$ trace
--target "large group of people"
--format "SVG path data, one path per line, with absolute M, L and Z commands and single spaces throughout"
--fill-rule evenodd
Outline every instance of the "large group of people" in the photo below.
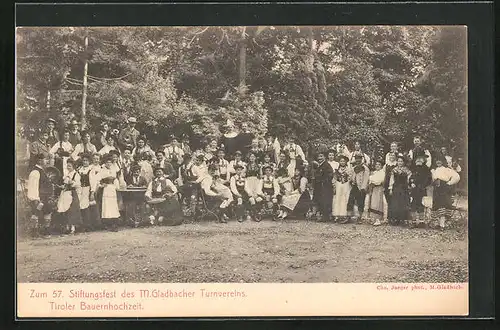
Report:
M 97 132 L 82 131 L 75 118 L 58 131 L 56 120 L 49 119 L 36 140 L 29 145 L 30 170 L 27 182 L 27 195 L 36 234 L 46 234 L 56 227 L 62 233 L 107 229 L 116 231 L 120 224 L 128 223 L 132 226 L 168 224 L 173 225 L 181 224 L 186 216 L 196 217 L 205 209 L 211 209 L 219 221 L 225 223 L 233 218 L 239 221 L 260 221 L 268 214 L 274 221 L 293 217 L 328 222 L 346 223 L 363 219 L 377 226 L 386 223 L 393 225 L 424 224 L 429 220 L 425 212 L 431 212 L 438 220 L 439 228 L 443 228 L 451 213 L 453 191 L 460 178 L 461 167 L 444 147 L 434 154 L 424 147 L 421 137 L 415 135 L 413 149 L 403 152 L 395 141 L 386 154 L 382 149 L 369 155 L 363 150 L 361 142 L 355 142 L 351 151 L 346 145 L 337 144 L 326 150 L 320 150 L 307 158 L 299 142 L 290 137 L 283 140 L 270 136 L 259 138 L 250 133 L 244 122 L 239 130 L 231 120 L 225 124 L 226 133 L 220 138 L 208 138 L 202 147 L 192 148 L 186 136 L 171 136 L 166 144 L 153 147 L 136 128 L 137 118 L 129 117 L 125 128 L 119 130 L 110 128 L 108 123 L 102 123 Z

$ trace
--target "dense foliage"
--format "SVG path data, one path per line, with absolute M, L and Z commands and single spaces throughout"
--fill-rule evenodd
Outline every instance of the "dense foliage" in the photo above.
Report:
M 129 115 L 137 116 L 142 125 L 141 129 L 154 141 L 163 142 L 168 135 L 184 132 L 192 136 L 221 135 L 221 124 L 229 119 L 239 122 L 248 122 L 252 131 L 259 134 L 270 133 L 281 136 L 295 136 L 308 146 L 328 145 L 336 141 L 350 143 L 358 139 L 372 148 L 379 144 L 386 145 L 394 140 L 409 143 L 413 134 L 421 134 L 432 147 L 453 144 L 463 151 L 466 140 L 466 30 L 454 27 L 395 27 L 383 26 L 361 27 L 186 27 L 52 28 L 21 28 L 17 30 L 17 118 L 24 135 L 31 131 L 46 117 L 58 117 L 64 107 L 79 115 L 82 109 L 83 62 L 88 61 L 88 76 L 87 121 L 93 129 L 101 119 L 108 120 L 114 127 L 121 127 Z M 88 36 L 88 49 L 84 48 L 84 39 Z

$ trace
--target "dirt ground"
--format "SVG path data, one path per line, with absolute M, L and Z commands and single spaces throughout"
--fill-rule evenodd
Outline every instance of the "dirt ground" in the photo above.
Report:
M 460 226 L 444 231 L 386 226 L 376 227 L 365 224 L 339 224 L 288 220 L 282 223 L 269 221 L 220 224 L 214 222 L 190 223 L 175 227 L 124 228 L 117 232 L 96 232 L 36 239 L 19 239 L 17 246 L 17 270 L 19 282 L 462 282 L 467 281 L 467 238 L 465 226 Z

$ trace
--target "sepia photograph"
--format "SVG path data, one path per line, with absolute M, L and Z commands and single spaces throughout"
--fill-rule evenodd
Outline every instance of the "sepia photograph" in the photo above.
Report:
M 467 26 L 393 26 L 349 26 L 35 27 L 16 28 L 16 270 L 18 283 L 468 283 Z

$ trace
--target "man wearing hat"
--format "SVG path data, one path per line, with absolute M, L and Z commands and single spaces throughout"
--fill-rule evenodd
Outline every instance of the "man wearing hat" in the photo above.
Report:
M 48 118 L 47 121 L 47 129 L 49 136 L 47 141 L 50 146 L 51 144 L 51 146 L 55 144 L 59 141 L 59 135 L 56 129 L 55 130 L 56 124 L 56 120 L 52 118 Z
M 137 119 L 134 117 L 129 117 L 127 121 L 128 124 L 126 128 L 122 129 L 120 133 L 119 132 L 118 140 L 119 144 L 122 149 L 126 147 L 127 145 L 131 144 L 135 148 L 137 145 L 136 141 L 140 134 L 138 130 L 135 128 L 137 123 Z
M 317 155 L 317 160 L 315 174 L 313 199 L 318 211 L 321 213 L 322 221 L 326 222 L 330 221 L 332 212 L 333 192 L 333 186 L 332 182 L 333 178 L 333 170 L 330 164 L 326 160 L 327 151 L 320 151 Z
M 48 163 L 48 158 L 46 153 L 37 153 L 34 157 L 35 164 L 32 171 L 30 173 L 28 178 L 27 193 L 27 197 L 31 205 L 32 213 L 31 219 L 34 223 L 34 234 L 48 234 L 48 228 L 50 224 L 51 217 L 53 206 L 50 201 L 54 194 L 54 188 L 52 183 L 46 173 L 45 168 Z
M 72 120 L 70 124 L 70 129 L 69 127 L 70 135 L 69 141 L 73 147 L 80 143 L 81 139 L 81 135 L 79 123 L 77 120 Z
M 31 143 L 30 146 L 29 150 L 30 158 L 30 168 L 36 165 L 37 163 L 37 156 L 41 154 L 47 155 L 51 156 L 49 152 L 51 147 L 48 143 L 49 134 L 47 129 L 45 129 L 40 132 L 38 140 Z

